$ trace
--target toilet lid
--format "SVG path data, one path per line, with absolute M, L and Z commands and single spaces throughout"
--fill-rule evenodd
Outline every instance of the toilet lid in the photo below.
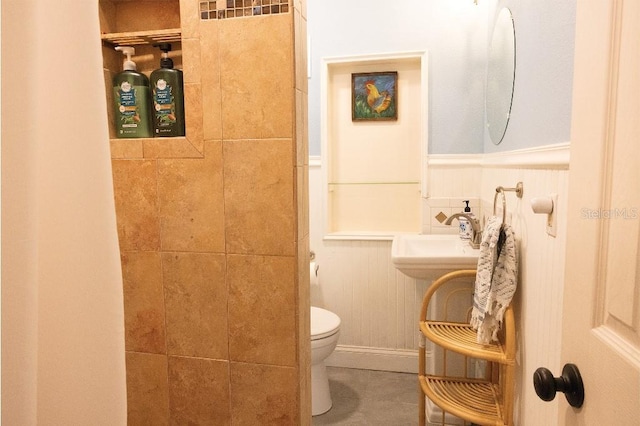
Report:
M 320 308 L 311 306 L 311 340 L 315 340 L 327 337 L 333 335 L 338 331 L 341 321 L 339 317 L 333 312 Z

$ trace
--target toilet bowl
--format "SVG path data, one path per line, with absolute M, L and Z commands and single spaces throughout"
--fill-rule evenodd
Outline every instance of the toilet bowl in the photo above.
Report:
M 331 409 L 332 403 L 325 363 L 325 359 L 334 351 L 338 341 L 340 322 L 340 318 L 333 312 L 320 308 L 312 306 L 310 318 L 311 328 L 311 349 L 312 413 L 313 416 L 323 414 Z

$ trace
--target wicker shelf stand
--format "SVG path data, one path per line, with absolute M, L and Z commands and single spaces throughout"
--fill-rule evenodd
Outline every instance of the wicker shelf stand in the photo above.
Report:
M 426 421 L 425 409 L 426 405 L 425 396 L 444 411 L 475 425 L 512 426 L 515 376 L 515 321 L 511 305 L 506 311 L 498 342 L 490 345 L 477 344 L 476 333 L 468 323 L 456 322 L 438 319 L 429 319 L 429 305 L 435 293 L 447 283 L 458 279 L 475 277 L 476 270 L 462 270 L 448 273 L 439 278 L 430 286 L 423 299 L 419 322 L 422 339 L 428 339 L 444 350 L 463 355 L 466 359 L 479 360 L 485 368 L 479 379 L 477 371 L 464 377 L 426 374 L 426 344 L 421 343 L 419 351 L 419 391 L 420 395 L 419 414 L 419 426 L 425 426 Z

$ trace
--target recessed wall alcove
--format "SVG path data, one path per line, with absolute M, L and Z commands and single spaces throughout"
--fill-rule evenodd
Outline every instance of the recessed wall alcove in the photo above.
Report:
M 325 238 L 386 239 L 398 232 L 421 232 L 421 197 L 426 196 L 425 171 L 428 132 L 427 53 L 412 52 L 331 58 L 324 59 L 322 64 L 321 91 L 322 113 L 321 124 L 324 183 Z M 352 121 L 352 73 L 397 72 L 397 120 L 373 121 Z

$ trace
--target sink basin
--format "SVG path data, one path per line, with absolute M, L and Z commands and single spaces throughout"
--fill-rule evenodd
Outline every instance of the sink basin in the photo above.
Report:
M 476 269 L 479 249 L 473 249 L 466 240 L 461 240 L 457 234 L 437 235 L 417 234 L 395 235 L 392 244 L 391 253 L 393 265 L 404 274 L 414 278 L 422 279 L 433 276 L 433 270 L 447 271 L 461 269 Z

